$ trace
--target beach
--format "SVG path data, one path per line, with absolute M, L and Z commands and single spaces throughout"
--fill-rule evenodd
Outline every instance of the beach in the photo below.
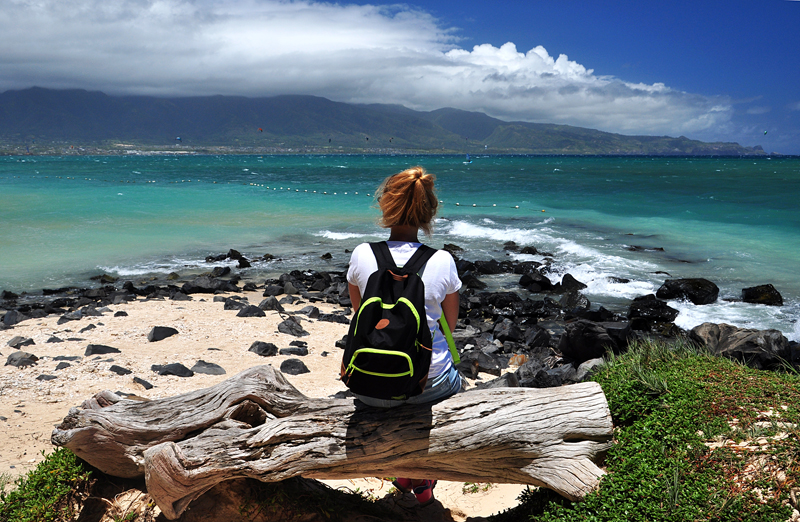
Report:
M 302 314 L 295 314 L 309 335 L 299 338 L 276 331 L 282 319 L 278 312 L 266 311 L 266 317 L 237 317 L 237 310 L 224 310 L 224 303 L 207 294 L 194 294 L 190 301 L 142 299 L 108 307 L 102 316 L 85 318 L 58 325 L 59 315 L 24 321 L 7 330 L 0 330 L 0 352 L 4 361 L 14 351 L 6 344 L 16 335 L 32 339 L 35 344 L 21 347 L 22 351 L 36 355 L 39 359 L 35 365 L 24 368 L 0 366 L 0 442 L 0 472 L 18 477 L 34 467 L 54 448 L 50 442 L 50 434 L 70 410 L 103 389 L 155 399 L 211 386 L 252 366 L 270 364 L 277 368 L 286 359 L 300 359 L 308 369 L 308 373 L 286 376 L 295 387 L 309 397 L 326 397 L 347 390 L 338 378 L 342 351 L 333 344 L 347 333 L 347 325 L 310 319 Z M 438 504 L 429 508 L 449 512 L 454 520 L 485 516 L 517 505 L 517 496 L 526 486 L 496 484 L 483 491 L 463 493 L 464 483 L 441 482 L 436 489 Z M 191 377 L 159 375 L 151 370 L 151 366 L 179 363 L 190 369 L 200 360 L 218 365 L 226 371 L 224 375 L 195 374 Z M 273 343 L 279 348 L 288 348 L 296 340 L 307 341 L 308 356 L 261 356 L 248 350 L 254 341 Z M 324 481 L 330 485 L 368 492 L 378 498 L 389 495 L 391 483 L 374 478 L 362 480 Z M 158 342 L 148 342 L 148 335 L 155 326 L 174 327 L 179 333 Z M 112 346 L 121 352 L 85 357 L 84 353 L 89 344 Z M 263 300 L 262 291 L 221 294 L 226 297 L 241 296 L 258 305 Z M 341 310 L 340 306 L 317 302 L 313 303 L 323 314 Z M 298 311 L 311 303 L 302 300 L 284 307 L 287 312 Z M 114 365 L 132 371 L 120 376 L 109 369 Z M 150 390 L 134 382 L 135 377 L 152 384 Z M 46 342 L 53 337 L 61 338 L 62 342 Z M 51 380 L 39 380 L 43 375 L 56 377 Z M 71 366 L 55 370 L 64 361 Z

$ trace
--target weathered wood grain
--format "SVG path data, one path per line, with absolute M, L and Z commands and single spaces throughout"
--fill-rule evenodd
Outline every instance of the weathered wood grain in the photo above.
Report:
M 106 473 L 128 477 L 145 475 L 148 491 L 168 518 L 177 518 L 192 501 L 221 481 L 245 476 L 270 482 L 297 476 L 326 479 L 377 476 L 428 477 L 456 481 L 532 484 L 550 488 L 571 499 L 579 499 L 596 487 L 603 472 L 596 464 L 610 445 L 613 427 L 605 396 L 596 382 L 547 389 L 509 388 L 468 391 L 431 405 L 405 406 L 389 410 L 372 409 L 353 399 L 309 399 L 291 386 L 281 373 L 267 365 L 247 370 L 215 386 L 174 397 L 146 402 L 126 400 L 109 393 L 86 402 L 82 409 L 73 409 L 53 434 L 53 444 L 65 446 Z

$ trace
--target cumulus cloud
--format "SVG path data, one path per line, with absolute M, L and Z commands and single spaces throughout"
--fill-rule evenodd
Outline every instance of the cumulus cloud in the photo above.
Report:
M 498 47 L 486 44 L 467 49 L 459 47 L 458 33 L 426 12 L 403 5 L 344 5 L 311 1 L 243 0 L 216 2 L 209 0 L 122 0 L 115 2 L 92 0 L 0 0 L 0 49 L 0 90 L 33 86 L 94 89 L 113 94 L 266 96 L 289 93 L 318 95 L 339 101 L 366 103 L 397 103 L 421 110 L 449 107 L 482 111 L 501 119 L 563 123 L 629 134 L 691 134 L 726 125 L 732 114 L 732 101 L 722 97 L 709 97 L 675 90 L 662 83 L 648 85 L 600 75 L 564 55 L 552 56 L 542 45 L 521 53 L 512 42 Z

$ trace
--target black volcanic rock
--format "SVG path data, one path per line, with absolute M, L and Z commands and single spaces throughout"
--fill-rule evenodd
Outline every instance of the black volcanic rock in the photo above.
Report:
M 223 277 L 231 273 L 230 267 L 226 266 L 222 266 L 218 267 L 215 267 L 211 270 L 210 275 L 213 278 L 218 278 Z
M 766 284 L 742 289 L 742 301 L 753 304 L 761 304 L 773 306 L 783 306 L 783 300 L 781 294 L 776 290 L 772 284 Z
M 249 306 L 248 302 L 244 300 L 229 298 L 224 299 L 224 303 L 223 310 L 241 310 Z
M 687 299 L 696 305 L 710 304 L 716 301 L 719 293 L 719 289 L 716 284 L 706 279 L 700 278 L 688 278 L 684 279 L 667 279 L 655 294 L 660 299 Z
M 279 355 L 290 356 L 307 356 L 309 352 L 307 347 L 295 346 L 291 346 L 288 348 L 284 348 L 279 350 Z
M 18 351 L 9 355 L 5 364 L 7 366 L 13 366 L 19 368 L 23 368 L 37 364 L 39 358 L 33 354 L 25 352 Z
M 525 335 L 519 326 L 510 319 L 506 318 L 496 324 L 493 331 L 494 338 L 502 342 L 510 341 L 513 342 L 520 342 L 524 339 Z
M 28 338 L 21 336 L 15 336 L 7 342 L 8 346 L 15 349 L 19 349 L 24 346 L 35 345 L 35 343 L 32 338 Z
M 119 349 L 112 347 L 104 345 L 96 344 L 89 344 L 85 351 L 84 356 L 99 355 L 113 353 L 122 353 Z
M 284 286 L 275 284 L 267 284 L 264 289 L 263 296 L 266 297 L 282 295 L 284 292 Z
M 474 264 L 477 270 L 480 274 L 487 275 L 494 275 L 503 273 L 503 269 L 499 262 L 493 259 L 486 261 L 475 261 Z
M 579 291 L 587 288 L 587 285 L 575 279 L 571 274 L 567 273 L 562 278 L 561 285 L 561 289 L 566 292 L 569 292 L 574 290 Z
M 223 375 L 227 372 L 220 366 L 214 363 L 206 362 L 202 360 L 198 360 L 195 364 L 190 371 L 197 373 L 212 375 Z
M 109 371 L 121 376 L 126 375 L 128 375 L 132 373 L 132 371 L 126 368 L 118 366 L 119 365 L 113 365 L 109 367 Z
M 552 283 L 547 277 L 536 271 L 530 271 L 522 274 L 518 283 L 524 288 L 532 293 L 537 293 L 551 290 L 553 287 Z
M 278 354 L 279 348 L 274 344 L 260 341 L 253 342 L 248 351 L 253 352 L 261 356 L 274 356 Z
M 659 300 L 654 294 L 641 296 L 634 299 L 630 306 L 628 314 L 628 319 L 634 319 L 639 318 L 662 322 L 671 322 L 678 316 L 679 311 L 669 306 L 663 301 Z
M 704 346 L 714 355 L 723 356 L 737 360 L 757 369 L 766 369 L 780 367 L 783 362 L 791 358 L 790 344 L 786 337 L 778 330 L 763 330 L 745 329 L 726 324 L 703 323 L 692 329 L 690 333 L 690 339 Z
M 229 249 L 229 253 L 228 251 L 226 258 L 236 260 L 244 259 L 244 256 L 238 251 L 234 249 Z
M 169 327 L 159 326 L 155 326 L 149 333 L 147 337 L 149 342 L 157 342 L 179 333 L 175 328 Z
M 559 304 L 563 309 L 573 311 L 587 310 L 590 308 L 591 304 L 587 297 L 575 289 L 573 289 L 565 293 L 559 301 Z
M 231 292 L 236 292 L 239 290 L 237 286 L 227 281 L 216 279 L 210 276 L 200 276 L 193 280 L 184 284 L 181 289 L 182 292 L 187 295 L 197 293 L 214 293 L 218 291 Z
M 270 296 L 260 302 L 258 307 L 265 311 L 272 311 L 283 312 L 284 308 L 283 307 L 275 296 Z
M 266 313 L 262 309 L 257 306 L 253 305 L 248 305 L 237 313 L 237 317 L 266 317 Z
M 298 337 L 306 336 L 310 335 L 309 332 L 305 331 L 302 326 L 296 318 L 292 316 L 290 316 L 285 320 L 278 324 L 278 331 L 282 333 L 292 335 Z
M 12 326 L 18 324 L 18 323 L 30 318 L 30 317 L 16 310 L 9 310 L 3 317 L 3 324 L 6 326 Z
M 194 374 L 194 372 L 183 365 L 179 363 L 172 363 L 165 365 L 152 365 L 151 368 L 152 371 L 161 375 L 173 375 L 181 377 L 192 377 Z
M 487 284 L 480 280 L 474 272 L 470 271 L 467 271 L 459 276 L 463 286 L 469 289 L 483 290 L 483 289 L 487 288 Z
M 342 324 L 350 324 L 350 319 L 345 316 L 341 314 L 333 313 L 328 314 L 319 314 L 318 320 L 324 322 L 330 322 Z
M 577 363 L 604 356 L 607 350 L 617 350 L 617 344 L 602 325 L 584 320 L 579 320 L 565 326 L 565 331 L 559 342 L 558 348 L 564 357 Z
M 310 371 L 307 367 L 301 360 L 297 359 L 286 359 L 280 366 L 280 371 L 286 374 L 293 375 L 298 375 L 308 373 L 310 373 Z
M 316 306 L 310 305 L 301 309 L 296 313 L 307 315 L 309 318 L 314 319 L 318 318 L 320 315 L 320 310 Z
M 153 385 L 147 381 L 144 380 L 138 377 L 134 377 L 133 382 L 142 386 L 147 390 L 152 389 Z

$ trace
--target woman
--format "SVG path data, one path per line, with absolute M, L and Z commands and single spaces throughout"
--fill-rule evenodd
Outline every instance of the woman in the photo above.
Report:
M 389 408 L 406 403 L 417 404 L 432 402 L 451 396 L 462 389 L 462 380 L 454 364 L 444 335 L 438 327 L 438 322 L 442 314 L 450 327 L 456 324 L 459 307 L 459 291 L 461 284 L 452 256 L 444 250 L 439 250 L 429 259 L 421 276 L 425 289 L 425 306 L 428 326 L 431 330 L 433 341 L 431 366 L 423 393 L 402 401 L 379 399 L 357 395 L 362 402 L 371 406 Z M 434 189 L 434 176 L 425 172 L 422 167 L 414 167 L 387 178 L 378 188 L 376 195 L 382 214 L 380 225 L 391 230 L 387 243 L 393 259 L 398 266 L 404 265 L 421 245 L 418 236 L 420 229 L 427 236 L 431 235 L 433 221 L 438 208 L 438 201 Z M 354 249 L 347 275 L 350 296 L 354 310 L 358 310 L 364 290 L 370 275 L 379 268 L 369 243 L 363 243 Z M 433 503 L 433 490 L 436 480 L 399 478 L 392 483 L 403 492 L 413 491 L 421 505 Z

